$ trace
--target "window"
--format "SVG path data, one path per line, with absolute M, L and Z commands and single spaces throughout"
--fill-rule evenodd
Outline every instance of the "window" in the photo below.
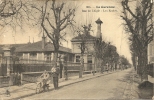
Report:
M 76 62 L 80 62 L 80 56 L 76 56 Z
M 29 59 L 29 63 L 35 63 L 37 58 L 37 53 L 33 52 L 31 53 L 30 54 Z
M 37 54 L 35 53 L 30 53 L 30 59 L 36 59 Z
M 51 54 L 50 53 L 46 53 L 45 56 L 45 60 L 46 62 L 50 62 L 51 60 Z

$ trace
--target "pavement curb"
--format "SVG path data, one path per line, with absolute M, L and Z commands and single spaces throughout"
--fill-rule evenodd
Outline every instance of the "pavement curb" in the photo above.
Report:
M 86 76 L 81 78 L 77 78 L 77 80 L 75 81 L 71 79 L 71 78 L 65 81 L 59 82 L 59 84 L 62 84 L 64 82 L 72 81 L 72 82 L 61 85 L 59 85 L 59 88 L 67 86 L 81 82 L 89 80 L 95 78 L 107 75 L 118 72 L 121 70 L 117 70 L 119 71 L 115 71 L 103 74 L 104 73 L 100 74 L 102 73 L 97 73 L 100 75 L 97 75 L 97 74 L 93 76 L 91 73 L 92 76 L 89 75 L 87 78 Z M 34 93 L 28 94 L 23 95 L 23 96 L 9 99 L 6 100 L 20 100 L 26 97 L 31 96 L 36 94 L 35 91 Z M 50 92 L 54 90 L 54 88 L 52 88 L 48 91 Z M 46 92 L 41 92 L 44 93 Z M 84 75 L 83 74 L 83 76 L 84 76 Z M 84 80 L 84 78 L 85 78 L 85 79 Z
M 102 74 L 92 77 L 85 79 L 74 82 L 67 84 L 66 84 L 62 86 L 59 87 L 62 87 L 74 84 L 84 81 L 88 80 L 99 77 L 111 74 L 117 72 L 117 71 L 109 73 L 105 74 Z

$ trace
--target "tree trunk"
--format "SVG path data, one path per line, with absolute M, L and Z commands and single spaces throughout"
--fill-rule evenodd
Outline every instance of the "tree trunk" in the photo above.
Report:
M 95 58 L 94 66 L 93 69 L 93 73 L 92 71 L 93 75 L 95 75 L 96 66 L 98 65 L 98 60 L 96 56 Z
M 139 54 L 138 63 L 138 69 L 139 75 L 141 78 L 141 82 L 148 79 L 147 72 L 147 48 L 145 51 L 144 49 L 140 55 Z
M 79 77 L 80 78 L 82 78 L 83 71 L 84 63 L 83 54 L 81 54 L 81 59 L 80 64 L 81 62 L 80 66 Z
M 56 67 L 57 67 L 57 63 L 58 53 L 56 50 L 54 53 L 53 62 L 53 66 Z
M 140 68 L 144 68 L 142 70 L 143 75 L 142 76 L 143 81 L 144 80 L 148 80 L 147 69 L 147 51 L 146 49 L 143 53 L 143 65 L 142 63 L 143 67 Z

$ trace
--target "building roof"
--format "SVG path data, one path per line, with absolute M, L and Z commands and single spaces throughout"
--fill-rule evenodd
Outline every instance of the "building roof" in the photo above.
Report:
M 49 52 L 47 51 L 52 52 L 54 51 L 54 46 L 51 42 L 47 42 L 45 45 L 45 47 L 46 48 L 42 49 L 42 41 L 37 41 L 39 42 L 32 43 L 19 47 L 16 48 L 15 52 L 40 52 L 44 51 Z M 64 47 L 60 46 L 59 49 L 60 52 L 64 52 L 71 53 L 71 49 Z
M 9 46 L 10 50 L 12 47 L 18 48 L 17 47 L 23 46 L 28 44 L 26 43 L 24 44 L 1 44 L 0 47 L 0 53 L 3 53 L 3 49 L 5 46 Z
M 83 40 L 81 39 L 86 39 L 87 41 L 91 41 L 92 39 L 92 41 L 96 39 L 97 38 L 93 36 L 88 33 L 89 34 L 82 34 L 77 36 L 73 38 L 72 38 L 71 42 L 81 42 Z

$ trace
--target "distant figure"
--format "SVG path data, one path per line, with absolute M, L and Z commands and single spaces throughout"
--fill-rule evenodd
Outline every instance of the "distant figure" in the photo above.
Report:
M 55 90 L 58 89 L 58 80 L 59 72 L 59 68 L 57 67 L 52 67 L 51 72 L 52 72 L 53 82 Z
M 62 62 L 60 60 L 60 78 L 62 78 L 62 74 L 63 66 Z

